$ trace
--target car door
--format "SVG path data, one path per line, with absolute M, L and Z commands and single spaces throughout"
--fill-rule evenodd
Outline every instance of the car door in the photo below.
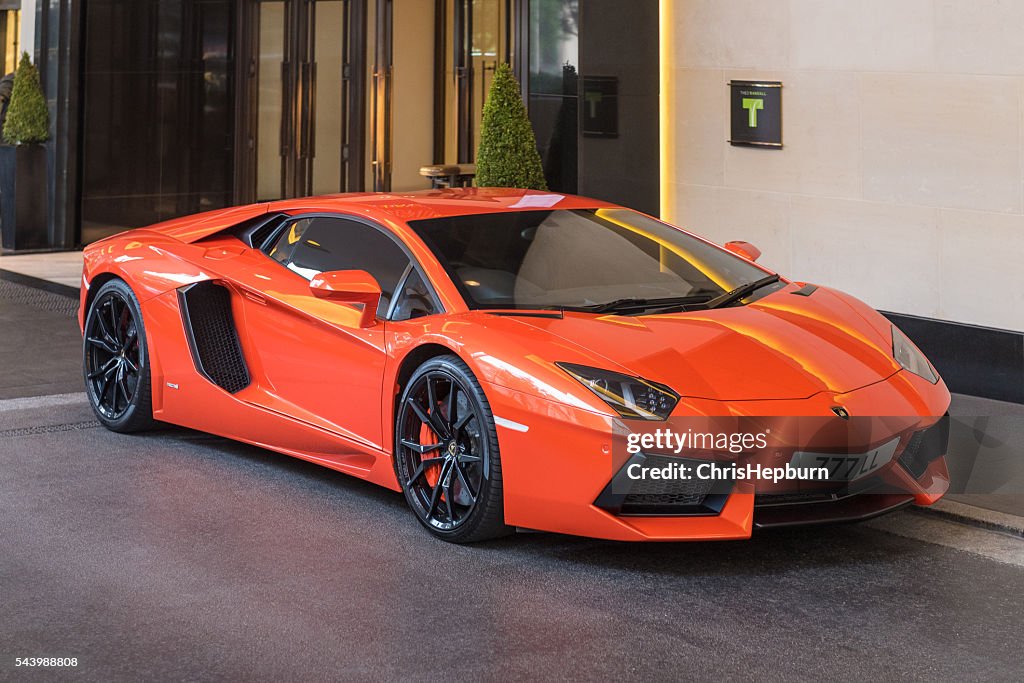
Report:
M 257 355 L 256 377 L 261 389 L 252 398 L 268 408 L 342 435 L 359 445 L 380 449 L 383 440 L 380 413 L 382 385 L 386 354 L 383 318 L 411 260 L 395 238 L 382 228 L 359 219 L 335 216 L 313 215 L 292 218 L 232 277 L 242 289 L 244 332 L 250 353 Z M 354 269 L 365 270 L 377 279 L 383 292 L 375 325 L 363 328 L 356 323 L 362 313 L 357 306 L 319 299 L 309 290 L 309 281 L 320 272 Z

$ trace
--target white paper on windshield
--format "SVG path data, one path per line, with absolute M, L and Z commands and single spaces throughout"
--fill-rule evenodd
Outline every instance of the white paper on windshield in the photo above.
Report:
M 545 194 L 543 195 L 527 195 L 523 197 L 518 201 L 510 206 L 510 208 L 550 208 L 558 204 L 565 196 L 557 194 Z

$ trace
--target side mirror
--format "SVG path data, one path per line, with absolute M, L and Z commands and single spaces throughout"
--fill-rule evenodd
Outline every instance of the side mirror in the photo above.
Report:
M 314 296 L 336 302 L 363 306 L 360 327 L 369 327 L 373 325 L 382 293 L 381 287 L 374 277 L 365 271 L 359 270 L 321 272 L 310 281 L 309 287 Z
M 744 241 L 732 241 L 725 243 L 724 247 L 731 252 L 752 262 L 756 262 L 762 253 L 756 246 Z

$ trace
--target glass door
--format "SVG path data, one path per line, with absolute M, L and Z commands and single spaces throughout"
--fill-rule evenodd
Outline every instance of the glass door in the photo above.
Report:
M 418 172 L 421 166 L 436 163 L 471 163 L 475 160 L 483 107 L 497 65 L 513 58 L 513 14 L 520 12 L 526 0 L 249 0 L 245 5 L 245 42 L 238 52 L 250 55 L 246 74 L 248 105 L 242 107 L 236 192 L 241 202 L 370 189 L 380 191 L 420 189 L 430 185 Z
M 377 0 L 374 7 L 376 36 L 372 71 L 373 93 L 370 115 L 373 156 L 369 174 L 374 191 L 400 191 L 429 187 L 429 183 L 418 174 L 421 166 L 439 163 L 474 163 L 483 107 L 497 64 L 513 60 L 513 10 L 526 0 Z
M 246 128 L 249 169 L 247 187 L 240 188 L 241 201 L 258 201 L 360 190 L 364 187 L 363 148 L 365 121 L 365 52 L 367 0 L 262 0 L 253 3 L 249 70 L 251 114 Z
M 447 0 L 446 5 L 446 29 L 451 38 L 449 42 L 451 48 L 446 58 L 444 98 L 445 134 L 444 161 L 448 163 L 471 163 L 475 161 L 483 108 L 496 67 L 501 62 L 513 63 L 513 19 L 514 9 L 512 0 Z
M 287 68 L 288 40 L 288 3 L 283 0 L 259 2 L 258 7 L 258 54 L 255 70 L 258 118 L 255 134 L 256 163 L 255 167 L 256 183 L 255 196 L 250 198 L 258 201 L 289 196 L 285 188 L 287 149 L 285 91 L 288 80 Z

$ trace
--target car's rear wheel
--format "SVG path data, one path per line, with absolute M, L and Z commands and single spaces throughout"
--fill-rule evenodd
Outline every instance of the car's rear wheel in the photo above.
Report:
M 121 280 L 111 280 L 102 286 L 93 298 L 85 320 L 83 347 L 83 366 L 87 396 L 99 421 L 109 429 L 119 432 L 135 432 L 153 427 L 151 379 L 147 343 L 141 312 L 137 299 L 129 286 Z
M 513 530 L 504 523 L 501 464 L 495 425 L 488 402 L 478 382 L 466 364 L 455 356 L 441 356 L 428 361 L 418 368 L 406 385 L 397 413 L 395 437 L 395 461 L 396 473 L 407 500 L 420 522 L 435 535 L 447 541 L 464 543 L 484 540 L 508 534 Z

